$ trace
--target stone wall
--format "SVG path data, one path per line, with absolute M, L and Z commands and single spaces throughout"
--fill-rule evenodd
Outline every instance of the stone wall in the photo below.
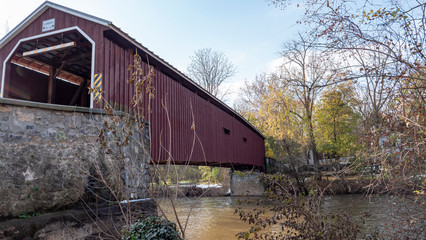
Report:
M 259 177 L 260 173 L 254 172 L 233 172 L 231 176 L 231 195 L 236 196 L 262 196 L 264 193 L 264 187 L 263 183 L 260 182 Z
M 125 190 L 121 189 L 121 194 L 135 198 L 141 198 L 148 197 L 142 186 L 150 183 L 147 173 L 147 164 L 148 156 L 147 152 L 149 141 L 145 128 L 138 128 L 134 122 L 126 120 L 123 115 L 112 117 L 101 110 L 67 106 L 62 106 L 7 99 L 0 99 L 0 191 L 2 195 L 0 199 L 0 218 L 15 216 L 37 212 L 44 212 L 64 208 L 90 196 L 100 184 L 95 184 L 94 177 L 101 173 L 103 180 L 108 183 L 114 188 L 120 188 L 120 183 L 124 182 Z M 100 134 L 102 128 L 102 137 L 98 138 Z

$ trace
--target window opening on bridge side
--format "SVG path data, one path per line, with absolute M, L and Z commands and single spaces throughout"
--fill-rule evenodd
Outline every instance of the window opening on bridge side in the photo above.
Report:
M 230 130 L 226 128 L 223 128 L 224 132 L 224 134 L 229 135 L 230 135 Z

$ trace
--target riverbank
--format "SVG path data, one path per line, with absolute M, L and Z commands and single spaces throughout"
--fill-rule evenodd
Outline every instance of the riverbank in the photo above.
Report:
M 173 196 L 182 197 L 209 197 L 230 196 L 230 190 L 229 186 L 220 184 L 185 184 L 183 185 L 174 185 L 170 186 L 170 191 Z M 155 192 L 156 197 L 167 197 L 167 189 L 163 188 L 158 188 Z
M 157 212 L 157 207 L 152 199 L 140 199 L 140 200 L 128 202 L 124 201 L 120 203 L 120 206 L 116 204 L 104 204 L 91 207 L 87 205 L 65 210 L 52 211 L 44 213 L 21 215 L 17 218 L 4 219 L 0 221 L 0 239 L 8 240 L 21 239 L 108 239 L 119 238 L 121 234 L 121 229 L 126 223 L 125 217 L 127 217 L 125 213 L 133 212 L 135 216 L 146 215 L 155 215 Z
M 358 177 L 351 177 L 349 178 L 343 178 L 335 179 L 337 178 L 325 179 L 320 180 L 322 181 L 309 180 L 305 183 L 306 189 L 315 189 L 319 187 L 320 189 L 324 189 L 324 194 L 330 195 L 341 194 L 380 194 L 388 192 L 386 186 L 383 182 L 379 182 L 373 179 L 369 179 Z
M 413 195 L 417 192 L 416 194 L 424 195 L 424 191 L 417 189 L 414 185 L 409 182 L 400 181 L 398 182 L 390 182 L 385 179 L 369 177 L 365 176 L 348 176 L 346 177 L 338 177 L 340 178 L 332 177 L 323 177 L 321 181 L 317 181 L 312 178 L 308 179 L 304 184 L 306 189 L 317 189 L 319 188 L 324 190 L 324 194 L 330 195 L 341 194 L 394 194 Z
M 407 194 L 409 195 L 414 194 L 415 189 L 400 182 L 398 187 L 393 184 L 391 188 L 390 187 L 391 183 L 365 176 L 349 176 L 344 178 L 340 177 L 341 178 L 323 176 L 322 180 L 316 181 L 313 177 L 307 178 L 305 180 L 302 184 L 304 188 L 308 191 L 311 189 L 323 189 L 325 195 L 348 194 L 389 194 L 391 189 L 393 194 Z M 173 196 L 182 197 L 213 197 L 228 196 L 231 194 L 229 185 L 215 184 L 182 184 L 178 186 L 174 185 L 170 186 L 170 190 Z M 167 197 L 167 192 L 165 188 L 160 188 L 155 191 L 156 197 Z M 423 195 L 425 193 L 419 192 Z

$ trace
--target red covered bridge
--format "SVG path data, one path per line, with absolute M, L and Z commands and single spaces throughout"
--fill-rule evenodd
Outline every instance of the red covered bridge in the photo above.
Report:
M 151 138 L 152 150 L 152 157 L 155 161 L 164 162 L 169 154 L 164 150 L 169 148 L 169 138 L 171 143 L 171 154 L 176 163 L 183 164 L 190 160 L 190 164 L 229 167 L 236 169 L 249 168 L 264 168 L 264 137 L 258 130 L 231 108 L 204 90 L 190 79 L 165 61 L 157 56 L 110 22 L 51 2 L 45 2 L 0 41 L 0 59 L 1 93 L 0 97 L 53 104 L 69 105 L 93 108 L 103 107 L 95 101 L 92 94 L 88 94 L 87 85 L 93 86 L 94 74 L 102 74 L 103 97 L 117 110 L 127 112 L 131 110 L 131 100 L 135 89 L 127 83 L 129 76 L 128 66 L 132 63 L 136 50 L 143 59 L 144 68 L 148 70 L 148 63 L 155 68 L 154 86 L 156 90 L 151 120 L 152 134 Z M 200 141 L 196 143 L 193 154 L 189 157 L 193 143 L 193 132 L 191 128 L 194 113 L 195 127 Z M 169 131 L 166 115 L 162 102 L 168 106 L 171 127 Z

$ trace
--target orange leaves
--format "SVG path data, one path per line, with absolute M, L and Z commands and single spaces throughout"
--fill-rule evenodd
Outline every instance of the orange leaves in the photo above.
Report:
M 134 92 L 132 98 L 131 103 L 136 112 L 142 117 L 143 117 L 145 110 L 144 105 L 147 109 L 147 114 L 150 114 L 152 112 L 151 107 L 151 101 L 155 96 L 155 88 L 153 84 L 153 80 L 155 76 L 155 71 L 153 67 L 148 65 L 147 67 L 148 69 L 145 73 L 144 68 L 145 63 L 143 62 L 141 57 L 136 52 L 134 55 L 133 64 L 129 65 L 128 69 L 131 73 L 131 77 L 129 78 L 128 83 L 134 86 Z M 148 100 L 148 102 L 144 102 L 144 100 Z

